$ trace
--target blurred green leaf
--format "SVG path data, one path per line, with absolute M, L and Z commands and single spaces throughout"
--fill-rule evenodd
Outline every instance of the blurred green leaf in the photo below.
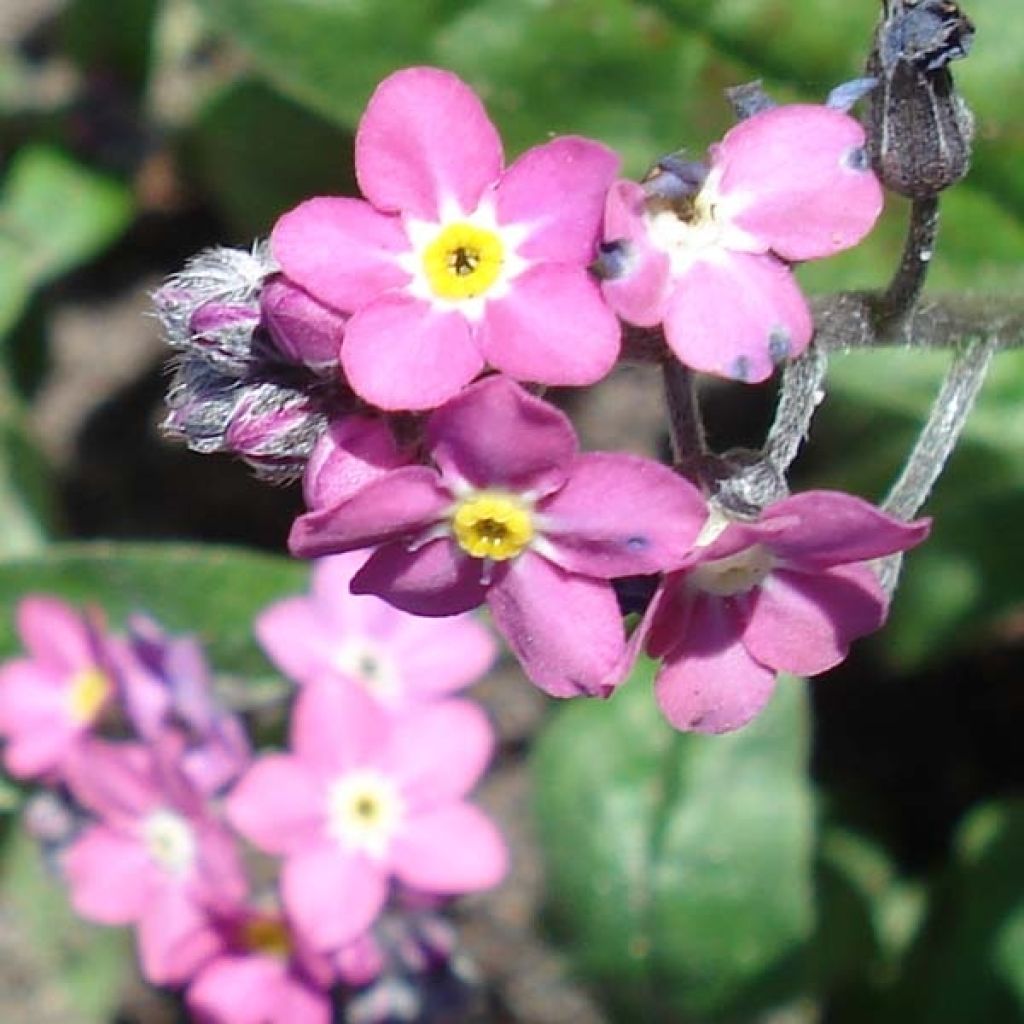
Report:
M 117 627 L 132 611 L 147 611 L 170 631 L 195 633 L 207 647 L 212 663 L 218 671 L 242 674 L 267 674 L 267 663 L 253 640 L 251 627 L 254 616 L 272 601 L 306 589 L 308 567 L 305 563 L 233 548 L 197 545 L 92 543 L 53 546 L 37 557 L 0 563 L 0 655 L 7 656 L 20 649 L 14 622 L 14 610 L 19 599 L 27 593 L 51 593 L 81 605 L 100 605 Z
M 11 828 L 4 843 L 2 867 L 0 871 L 0 899 L 6 924 L 19 935 L 18 954 L 24 961 L 21 966 L 39 979 L 53 999 L 54 993 L 67 1015 L 65 1019 L 81 1024 L 104 1024 L 112 1018 L 133 956 L 128 934 L 122 930 L 106 929 L 91 925 L 78 918 L 70 908 L 64 889 L 55 873 L 47 870 L 37 847 L 20 828 Z
M 132 215 L 132 200 L 128 188 L 114 180 L 91 171 L 58 150 L 43 146 L 29 146 L 19 151 L 10 162 L 0 194 L 0 336 L 18 319 L 32 290 L 96 255 L 127 227 Z
M 1021 870 L 1021 852 L 1024 847 L 1024 801 L 999 801 L 976 809 L 961 827 L 955 864 L 937 881 L 928 921 L 909 956 L 906 974 L 892 996 L 893 1019 L 910 1020 L 924 1024 L 961 1024 L 965 1021 L 1018 1021 L 1024 1018 L 1024 947 L 1020 941 L 1024 922 L 1024 874 Z
M 12 412 L 11 406 L 0 388 L 0 518 L 4 524 L 0 539 L 0 558 L 24 556 L 38 551 L 45 541 L 46 532 L 45 525 L 51 514 L 46 474 L 40 458 L 19 420 Z
M 534 765 L 541 839 L 546 857 L 554 923 L 565 936 L 581 972 L 595 983 L 623 1021 L 724 1020 L 783 1002 L 802 992 L 808 979 L 804 947 L 813 929 L 812 804 L 805 773 L 806 692 L 801 682 L 785 680 L 765 714 L 750 726 L 726 737 L 676 734 L 660 717 L 651 692 L 649 663 L 609 702 L 576 702 L 560 711 L 538 744 Z

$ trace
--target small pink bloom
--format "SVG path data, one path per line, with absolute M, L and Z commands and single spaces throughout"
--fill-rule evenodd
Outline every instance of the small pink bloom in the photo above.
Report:
M 878 629 L 886 618 L 888 599 L 867 561 L 917 546 L 928 535 L 928 520 L 908 524 L 893 519 L 863 500 L 839 492 L 811 491 L 775 502 L 753 523 L 717 518 L 691 567 L 666 575 L 636 638 L 652 656 L 663 659 L 654 687 L 660 708 L 672 725 L 679 729 L 717 733 L 739 728 L 756 715 L 770 699 L 779 671 L 807 676 L 822 673 L 845 659 L 851 641 Z
M 155 984 L 175 984 L 185 980 L 219 947 L 208 921 L 207 908 L 236 904 L 245 897 L 246 883 L 232 836 L 177 767 L 182 745 L 173 739 L 149 748 L 134 744 L 114 744 L 95 739 L 82 746 L 68 768 L 68 782 L 76 800 L 97 817 L 63 853 L 62 863 L 71 891 L 72 905 L 82 917 L 105 924 L 137 924 L 144 975 Z
M 478 97 L 450 72 L 424 67 L 398 71 L 379 84 L 360 123 L 356 139 L 356 173 L 366 200 L 315 197 L 283 216 L 272 231 L 271 248 L 286 275 L 322 303 L 350 314 L 340 358 L 350 386 L 368 402 L 388 410 L 434 408 L 455 395 L 488 365 L 519 379 L 558 385 L 588 385 L 607 374 L 618 355 L 620 329 L 587 269 L 595 254 L 604 197 L 619 165 L 615 154 L 597 142 L 564 136 L 532 149 L 504 171 L 501 142 Z
M 812 325 L 809 311 L 788 264 L 828 256 L 857 244 L 872 228 L 881 210 L 884 196 L 866 158 L 864 129 L 849 115 L 824 106 L 790 105 L 761 112 L 733 127 L 711 151 L 710 166 L 701 185 L 693 168 L 673 175 L 671 160 L 646 187 L 621 180 L 609 192 L 605 218 L 605 239 L 623 245 L 621 264 L 602 286 L 608 303 L 625 320 L 641 327 L 663 324 L 667 342 L 681 362 L 697 370 L 749 382 L 766 380 L 780 360 L 800 354 L 811 340 Z
M 311 595 L 286 599 L 267 608 L 256 621 L 256 632 L 265 650 L 278 667 L 297 682 L 304 683 L 317 678 L 332 678 L 361 685 L 387 708 L 398 709 L 462 689 L 479 679 L 492 664 L 496 653 L 494 642 L 485 628 L 468 614 L 441 620 L 411 616 L 374 597 L 352 595 L 349 585 L 367 556 L 353 553 L 323 558 L 314 564 Z
M 0 666 L 0 735 L 5 739 L 4 762 L 8 772 L 19 778 L 59 777 L 66 763 L 110 703 L 116 687 L 111 665 L 112 640 L 103 636 L 87 618 L 59 600 L 32 595 L 22 600 L 17 613 L 19 634 L 29 654 Z
M 320 508 L 298 518 L 291 535 L 291 550 L 301 558 L 369 547 L 378 549 L 353 579 L 352 591 L 379 595 L 395 606 L 419 615 L 444 616 L 466 611 L 486 601 L 498 627 L 536 684 L 555 696 L 606 693 L 606 678 L 615 671 L 626 649 L 622 617 L 609 579 L 651 573 L 681 565 L 708 515 L 697 488 L 665 467 L 637 456 L 603 453 L 580 454 L 568 417 L 505 378 L 495 376 L 476 383 L 429 417 L 426 443 L 435 467 L 403 464 L 372 479 L 337 504 Z
M 340 687 L 322 680 L 302 688 L 293 716 L 290 754 L 271 754 L 258 760 L 228 798 L 228 814 L 235 827 L 261 850 L 283 857 L 282 892 L 284 906 L 296 928 L 315 950 L 336 953 L 367 931 L 385 905 L 391 880 L 431 893 L 456 894 L 489 888 L 502 880 L 506 863 L 505 847 L 494 824 L 463 798 L 484 772 L 494 739 L 484 714 L 474 705 L 459 701 L 435 703 L 397 717 L 387 714 L 361 687 Z

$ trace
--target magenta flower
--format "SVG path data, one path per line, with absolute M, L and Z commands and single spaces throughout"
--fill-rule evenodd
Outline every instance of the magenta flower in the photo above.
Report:
M 307 949 L 298 934 L 280 914 L 269 914 L 248 908 L 216 922 L 223 948 L 199 970 L 187 988 L 186 1002 L 193 1019 L 202 1024 L 329 1024 L 332 1019 L 330 992 L 336 972 L 328 959 Z
M 282 902 L 296 928 L 316 951 L 337 952 L 367 931 L 384 906 L 392 878 L 413 889 L 450 895 L 486 889 L 498 883 L 505 872 L 506 854 L 500 834 L 482 812 L 462 799 L 483 773 L 494 739 L 484 714 L 474 705 L 459 700 L 435 703 L 398 717 L 386 713 L 361 687 L 342 687 L 318 681 L 301 689 L 292 720 L 291 754 L 273 754 L 259 758 L 228 798 L 227 812 L 234 826 L 261 850 L 285 858 L 282 868 Z
M 626 650 L 622 620 L 610 578 L 656 572 L 682 564 L 707 517 L 706 505 L 694 486 L 665 467 L 637 456 L 605 453 L 580 454 L 568 417 L 505 378 L 492 377 L 476 383 L 429 418 L 425 441 L 436 467 L 403 465 L 375 477 L 337 504 L 300 516 L 292 530 L 291 549 L 302 558 L 371 546 L 378 548 L 352 582 L 354 593 L 373 593 L 414 614 L 441 616 L 464 612 L 486 601 L 498 627 L 536 684 L 555 696 L 603 693 Z M 345 476 L 341 459 L 335 470 Z
M 779 361 L 804 351 L 812 335 L 811 315 L 788 264 L 821 258 L 855 245 L 871 230 L 882 208 L 883 193 L 866 157 L 864 128 L 847 114 L 824 106 L 790 105 L 761 112 L 738 124 L 711 150 L 709 170 L 668 160 L 646 187 L 627 181 L 618 182 L 607 197 L 605 239 L 623 243 L 622 258 L 602 286 L 608 303 L 626 322 L 647 327 L 663 324 L 667 342 L 681 362 L 697 370 L 752 383 L 768 378 Z
M 319 301 L 350 316 L 340 357 L 349 385 L 367 401 L 383 409 L 428 409 L 450 399 L 489 365 L 517 379 L 560 385 L 587 385 L 606 375 L 618 356 L 620 328 L 586 269 L 594 258 L 604 198 L 619 166 L 616 156 L 602 145 L 582 138 L 562 137 L 530 150 L 504 172 L 501 141 L 477 96 L 454 74 L 431 68 L 410 68 L 391 75 L 378 86 L 357 129 L 355 159 L 357 178 L 366 200 L 318 197 L 305 202 L 279 220 L 271 235 L 272 252 L 286 275 Z
M 886 619 L 888 599 L 867 561 L 911 548 L 926 538 L 930 523 L 924 520 L 909 524 L 894 520 L 863 500 L 838 492 L 812 491 L 781 500 L 766 508 L 757 522 L 731 521 L 718 514 L 709 526 L 701 553 L 688 569 L 667 574 L 637 635 L 651 656 L 663 659 L 655 686 L 659 707 L 677 729 L 716 733 L 737 729 L 756 715 L 770 699 L 779 671 L 807 676 L 822 673 L 845 659 L 851 641 L 878 629 Z
M 246 882 L 232 837 L 176 766 L 182 748 L 174 739 L 152 747 L 92 740 L 82 748 L 68 769 L 68 781 L 76 800 L 97 817 L 64 852 L 62 862 L 75 910 L 84 918 L 105 924 L 137 924 L 142 964 L 146 977 L 155 984 L 175 984 L 185 980 L 220 947 L 208 921 L 208 908 L 237 905 L 245 896 Z
M 349 589 L 353 576 L 366 560 L 366 556 L 352 553 L 325 558 L 314 563 L 311 595 L 286 599 L 267 608 L 256 621 L 257 637 L 272 660 L 284 673 L 302 684 L 323 677 L 358 683 L 385 706 L 396 709 L 462 689 L 479 679 L 493 663 L 497 650 L 489 632 L 468 614 L 441 620 L 411 616 L 374 597 L 353 595 Z
M 60 601 L 44 596 L 30 596 L 22 600 L 17 611 L 18 632 L 29 654 L 0 666 L 0 734 L 6 741 L 3 764 L 17 778 L 37 778 L 59 775 L 72 755 L 110 703 L 116 685 L 111 672 L 111 652 L 114 641 L 103 636 L 87 618 Z

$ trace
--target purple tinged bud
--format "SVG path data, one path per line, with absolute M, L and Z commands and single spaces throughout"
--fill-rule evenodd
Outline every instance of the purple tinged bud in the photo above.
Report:
M 697 195 L 703 185 L 708 174 L 708 166 L 700 162 L 687 160 L 679 153 L 662 157 L 643 181 L 643 188 L 649 198 L 662 200 L 673 205 Z
M 764 89 L 761 80 L 757 80 L 726 89 L 725 94 L 739 120 L 745 120 L 755 115 L 775 108 L 779 105 Z
M 599 280 L 612 280 L 625 276 L 632 268 L 634 262 L 631 258 L 631 247 L 629 242 L 625 239 L 600 243 L 598 256 L 591 265 L 590 270 Z
M 317 301 L 306 291 L 279 274 L 267 282 L 260 299 L 264 323 L 278 350 L 289 360 L 300 363 L 321 374 L 333 373 L 337 370 L 346 317 Z
M 874 77 L 862 77 L 841 84 L 830 91 L 825 106 L 848 113 L 857 102 L 871 92 L 878 84 L 878 79 Z

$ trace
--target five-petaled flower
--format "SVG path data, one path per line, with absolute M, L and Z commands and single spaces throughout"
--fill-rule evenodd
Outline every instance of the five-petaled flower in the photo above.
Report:
M 714 733 L 738 729 L 756 715 L 771 697 L 779 671 L 808 676 L 824 672 L 844 659 L 852 640 L 877 630 L 885 620 L 889 601 L 868 561 L 916 546 L 927 537 L 929 521 L 906 523 L 893 519 L 861 499 L 840 492 L 810 491 L 768 505 L 756 522 L 733 520 L 714 512 L 690 567 L 666 575 L 632 644 L 663 660 L 655 684 L 658 703 L 668 720 L 679 729 Z
M 669 158 L 645 186 L 622 180 L 609 191 L 604 238 L 615 247 L 603 293 L 613 309 L 628 323 L 649 328 L 662 323 L 667 343 L 682 362 L 693 369 L 747 382 L 766 380 L 778 362 L 804 351 L 812 335 L 811 313 L 788 264 L 825 257 L 857 244 L 871 229 L 882 208 L 883 194 L 866 157 L 864 129 L 851 116 L 826 106 L 790 105 L 761 112 L 733 127 L 711 151 L 709 169 Z
M 486 601 L 495 622 L 533 682 L 555 696 L 604 693 L 626 650 L 622 618 L 611 583 L 612 578 L 653 573 L 682 564 L 707 518 L 707 508 L 696 487 L 661 464 L 630 454 L 580 453 L 571 423 L 564 414 L 503 377 L 494 376 L 476 383 L 429 417 L 425 443 L 434 465 L 401 465 L 385 470 L 358 460 L 358 472 L 349 472 L 342 454 L 332 446 L 313 491 L 336 498 L 297 519 L 291 535 L 291 550 L 301 558 L 369 547 L 377 549 L 353 580 L 353 592 L 375 594 L 414 614 L 438 616 L 466 611 Z M 387 446 L 378 443 L 378 458 L 393 465 Z M 324 476 L 339 476 L 343 484 L 333 488 Z
M 287 276 L 316 299 L 350 316 L 341 350 L 341 364 L 350 386 L 369 403 L 388 410 L 434 408 L 456 394 L 489 365 L 517 379 L 556 385 L 587 385 L 611 370 L 619 351 L 620 327 L 587 269 L 596 254 L 603 200 L 619 166 L 616 154 L 596 142 L 563 136 L 528 151 L 504 171 L 501 140 L 476 95 L 452 73 L 431 68 L 409 68 L 385 78 L 372 97 L 356 132 L 356 175 L 366 200 L 322 197 L 306 201 L 279 219 L 271 236 L 272 253 Z

